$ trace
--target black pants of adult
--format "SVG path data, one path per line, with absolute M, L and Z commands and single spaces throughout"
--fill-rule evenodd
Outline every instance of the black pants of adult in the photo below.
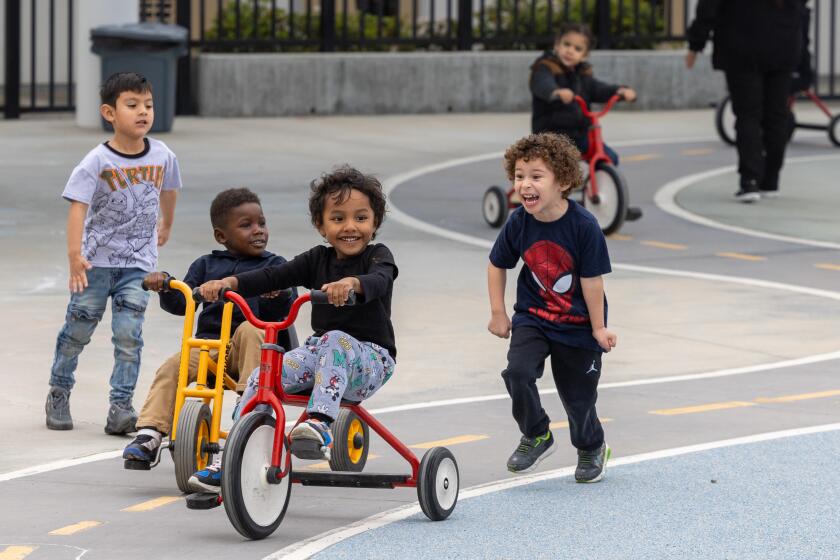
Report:
M 785 149 L 792 130 L 791 113 L 786 102 L 790 93 L 791 71 L 760 72 L 726 71 L 726 79 L 736 120 L 736 142 L 739 160 L 738 168 L 741 188 L 748 191 L 762 190 L 769 191 L 778 191 L 779 174 L 783 164 Z
M 508 365 L 501 375 L 512 400 L 512 412 L 522 434 L 529 438 L 544 434 L 549 429 L 550 419 L 542 406 L 536 382 L 542 376 L 546 359 L 550 356 L 554 380 L 568 419 L 572 444 L 580 450 L 591 451 L 600 448 L 604 441 L 604 433 L 596 412 L 597 389 L 601 367 L 601 352 L 573 347 L 550 340 L 541 329 L 530 326 L 520 326 L 513 330 L 508 356 Z

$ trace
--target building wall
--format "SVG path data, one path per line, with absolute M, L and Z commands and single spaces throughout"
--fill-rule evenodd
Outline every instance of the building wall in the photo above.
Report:
M 198 97 L 200 114 L 206 116 L 272 116 L 289 115 L 530 111 L 529 68 L 538 52 L 488 51 L 484 52 L 305 54 L 202 54 L 198 60 Z M 684 51 L 595 51 L 591 57 L 597 76 L 605 81 L 634 86 L 640 95 L 634 109 L 678 109 L 706 107 L 724 95 L 725 89 L 722 76 L 710 68 L 708 57 L 703 57 L 692 72 L 684 69 Z

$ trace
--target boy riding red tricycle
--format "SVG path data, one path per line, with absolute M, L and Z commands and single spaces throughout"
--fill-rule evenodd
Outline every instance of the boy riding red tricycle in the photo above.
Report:
M 221 494 L 192 494 L 187 497 L 188 508 L 207 509 L 224 503 L 227 515 L 238 532 L 251 540 L 268 537 L 281 524 L 288 505 L 292 483 L 313 486 L 372 488 L 416 487 L 421 509 L 431 520 L 442 520 L 449 516 L 456 505 L 459 487 L 459 471 L 454 455 L 445 447 L 433 447 L 419 461 L 414 453 L 359 404 L 342 400 L 340 413 L 333 426 L 334 442 L 329 463 L 334 472 L 293 471 L 289 438 L 284 429 L 286 422 L 285 405 L 306 407 L 310 395 L 285 393 L 281 380 L 281 367 L 286 350 L 277 344 L 278 332 L 292 327 L 302 305 L 307 302 L 329 304 L 324 292 L 314 291 L 296 298 L 286 319 L 278 323 L 263 322 L 256 317 L 242 296 L 224 289 L 219 296 L 227 301 L 226 306 L 236 305 L 251 324 L 265 331 L 265 342 L 262 346 L 259 385 L 256 395 L 244 405 L 241 416 L 229 432 L 222 460 Z M 362 473 L 369 443 L 370 427 L 408 462 L 411 468 L 410 474 L 384 474 Z M 305 410 L 297 420 L 298 424 L 307 419 L 308 415 Z M 201 296 L 196 288 L 194 298 L 198 301 Z

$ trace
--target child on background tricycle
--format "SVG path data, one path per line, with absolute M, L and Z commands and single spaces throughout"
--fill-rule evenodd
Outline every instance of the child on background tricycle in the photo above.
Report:
M 208 301 L 218 301 L 221 290 L 227 288 L 247 297 L 296 286 L 325 291 L 332 305 L 313 306 L 311 318 L 314 333 L 303 345 L 284 354 L 282 369 L 283 389 L 289 393 L 312 392 L 306 410 L 308 417 L 290 432 L 291 453 L 302 459 L 329 459 L 333 440 L 330 425 L 337 418 L 341 399 L 359 402 L 373 395 L 393 375 L 396 353 L 395 338 L 390 316 L 393 283 L 399 273 L 393 256 L 384 244 L 370 244 L 384 219 L 386 208 L 385 196 L 378 180 L 349 166 L 342 166 L 312 182 L 309 204 L 311 222 L 329 245 L 319 245 L 299 255 L 287 263 L 204 283 L 199 288 L 201 297 Z M 195 474 L 191 483 L 204 490 L 218 490 L 221 480 L 218 464 Z M 254 394 L 259 370 L 252 374 L 242 400 L 243 404 Z M 356 305 L 345 305 L 352 293 L 356 296 Z

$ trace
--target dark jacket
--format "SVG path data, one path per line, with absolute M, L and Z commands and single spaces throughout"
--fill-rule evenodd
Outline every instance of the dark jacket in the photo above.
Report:
M 565 104 L 558 98 L 551 95 L 556 88 L 567 88 L 583 98 L 589 104 L 593 102 L 607 102 L 620 86 L 605 83 L 593 78 L 591 65 L 584 62 L 573 68 L 566 67 L 552 51 L 548 50 L 532 64 L 529 88 L 532 94 L 532 132 L 554 132 L 566 134 L 573 138 L 585 137 L 589 123 L 576 102 Z
M 276 266 L 287 262 L 284 258 L 266 251 L 259 257 L 237 257 L 226 251 L 215 250 L 210 254 L 200 257 L 192 263 L 183 281 L 191 287 L 196 287 L 209 280 L 217 280 L 244 272 L 255 270 L 270 266 Z M 279 321 L 286 317 L 290 308 L 290 303 L 297 296 L 295 291 L 290 297 L 265 298 L 258 296 L 245 299 L 258 318 L 267 321 Z M 213 303 L 205 303 L 199 315 L 195 334 L 196 338 L 216 339 L 220 337 L 223 302 L 218 301 Z M 160 293 L 160 304 L 162 309 L 175 315 L 184 316 L 186 304 L 183 295 L 176 290 Z M 231 336 L 245 318 L 235 305 L 231 328 Z
M 788 70 L 793 71 L 801 60 L 803 11 L 805 2 L 801 0 L 700 0 L 697 6 L 696 17 L 687 31 L 689 47 L 692 51 L 702 51 L 711 33 L 714 44 L 712 62 L 714 68 L 725 71 L 745 71 L 762 72 Z

